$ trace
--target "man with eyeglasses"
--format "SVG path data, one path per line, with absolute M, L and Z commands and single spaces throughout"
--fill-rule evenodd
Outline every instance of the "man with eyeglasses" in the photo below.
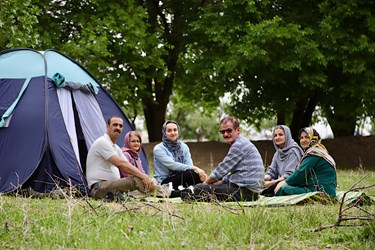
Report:
M 260 153 L 253 143 L 247 138 L 240 134 L 240 125 L 238 119 L 234 117 L 225 117 L 220 122 L 220 132 L 227 143 L 231 145 L 227 154 L 223 161 L 213 170 L 208 178 L 204 182 L 195 186 L 193 192 L 195 193 L 189 197 L 201 201 L 210 201 L 214 200 L 225 201 L 248 201 L 257 200 L 259 195 L 263 188 L 264 166 Z
M 89 150 L 87 157 L 86 170 L 86 174 L 92 197 L 98 199 L 104 198 L 109 201 L 116 199 L 120 199 L 123 192 L 138 190 L 143 193 L 154 191 L 154 183 L 150 177 L 131 164 L 123 154 L 120 148 L 116 143 L 123 130 L 123 121 L 121 117 L 113 116 L 108 119 L 106 133 L 94 142 Z M 119 169 L 132 175 L 124 178 L 120 178 L 120 174 Z

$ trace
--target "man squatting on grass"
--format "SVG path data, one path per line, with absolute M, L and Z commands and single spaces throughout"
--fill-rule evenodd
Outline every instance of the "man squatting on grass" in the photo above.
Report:
M 93 198 L 100 199 L 110 195 L 129 191 L 138 190 L 143 193 L 154 191 L 154 182 L 147 174 L 143 173 L 129 162 L 122 152 L 116 141 L 122 133 L 123 127 L 123 120 L 117 116 L 112 116 L 108 121 L 106 126 L 107 130 L 105 134 L 97 139 L 92 145 L 87 156 L 87 166 L 86 173 L 89 187 L 91 188 L 91 195 Z M 121 178 L 119 169 L 132 175 L 128 177 Z
M 263 162 L 260 153 L 253 143 L 251 143 L 249 139 L 240 134 L 240 125 L 238 120 L 234 117 L 225 117 L 220 122 L 220 131 L 225 141 L 231 145 L 227 154 L 223 161 L 214 169 L 208 178 L 203 183 L 195 185 L 193 198 L 202 201 L 208 201 L 212 198 L 222 201 L 248 201 L 257 200 L 259 194 L 262 190 L 263 186 L 264 168 Z

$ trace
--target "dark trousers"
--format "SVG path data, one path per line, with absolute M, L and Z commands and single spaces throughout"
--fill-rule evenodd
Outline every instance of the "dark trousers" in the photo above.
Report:
M 178 186 L 182 186 L 185 188 L 189 186 L 193 186 L 199 183 L 203 183 L 200 179 L 198 174 L 194 171 L 190 169 L 189 170 L 181 171 L 174 171 L 166 178 L 161 182 L 162 186 L 164 184 L 169 184 L 167 183 L 172 182 L 173 188 L 174 190 L 178 190 Z
M 269 187 L 265 189 L 261 192 L 261 195 L 263 195 L 267 197 L 271 197 L 275 195 L 275 192 L 274 191 L 276 187 L 279 182 L 276 183 Z
M 177 188 L 180 186 L 184 186 L 182 187 L 187 188 L 189 186 L 193 186 L 202 182 L 200 179 L 198 174 L 194 171 L 190 169 L 189 170 L 181 171 L 174 171 L 166 178 L 161 182 L 162 185 L 171 182 L 174 190 L 172 192 L 170 196 L 170 198 L 179 197 L 181 197 L 181 191 Z
M 246 187 L 240 187 L 233 183 L 222 184 L 218 185 L 210 184 L 202 184 L 195 185 L 194 190 L 194 194 L 193 196 L 196 201 L 211 201 L 215 200 L 224 201 L 253 201 L 258 199 L 258 193 L 255 193 Z

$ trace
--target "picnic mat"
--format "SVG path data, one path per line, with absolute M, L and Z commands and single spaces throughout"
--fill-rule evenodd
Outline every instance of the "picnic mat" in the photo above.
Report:
M 239 202 L 225 202 L 226 205 L 238 205 L 251 207 L 256 206 L 287 206 L 292 205 L 315 204 L 334 204 L 341 201 L 345 191 L 337 191 L 337 200 L 332 199 L 324 193 L 320 192 L 313 192 L 302 194 L 293 195 L 285 196 L 279 196 L 269 197 L 261 196 L 257 201 Z M 369 196 L 362 192 L 348 192 L 345 197 L 344 202 L 345 205 L 356 203 L 360 205 L 366 204 L 369 205 L 375 204 L 375 200 L 374 197 Z M 167 198 L 145 197 L 144 200 L 151 202 L 162 202 L 181 203 L 185 202 L 180 198 Z
M 349 192 L 345 194 L 344 204 L 347 205 L 357 203 L 361 205 L 365 204 L 370 205 L 375 204 L 375 197 L 373 196 L 368 195 L 363 192 Z M 342 199 L 345 193 L 344 191 L 338 191 L 337 194 L 337 199 L 341 202 Z

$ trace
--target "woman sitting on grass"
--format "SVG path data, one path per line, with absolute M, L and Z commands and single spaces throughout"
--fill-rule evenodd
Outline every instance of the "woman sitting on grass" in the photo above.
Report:
M 142 163 L 140 158 L 140 154 L 142 149 L 142 141 L 140 133 L 136 131 L 130 131 L 125 135 L 124 140 L 124 145 L 121 149 L 124 155 L 132 165 L 139 169 L 142 173 L 145 173 L 144 168 L 143 170 Z M 157 180 L 154 178 L 152 178 L 152 182 L 153 181 L 155 185 L 154 185 L 156 193 L 155 193 L 157 197 L 169 197 L 171 193 L 171 189 L 170 191 L 167 187 L 162 187 L 158 185 L 157 184 Z M 124 178 L 130 176 L 130 174 L 122 171 L 123 170 L 120 170 L 120 174 L 121 178 Z
M 136 131 L 130 131 L 125 135 L 124 140 L 124 145 L 121 149 L 124 155 L 132 165 L 136 167 L 143 173 L 145 173 L 144 168 L 143 170 L 141 159 L 140 160 L 140 155 L 142 148 L 142 141 L 140 133 Z M 128 176 L 131 175 L 120 170 L 120 174 L 121 178 L 123 178 Z M 157 183 L 156 179 L 152 179 L 155 185 Z
M 336 182 L 337 184 L 336 165 L 334 159 L 329 154 L 325 147 L 321 143 L 320 136 L 316 130 L 310 127 L 300 129 L 299 136 L 301 146 L 305 151 L 305 153 L 301 159 L 294 173 L 288 177 L 285 181 L 280 182 L 275 189 L 275 196 L 280 196 L 305 193 L 317 191 L 323 192 L 327 194 L 332 198 L 336 198 Z
M 276 151 L 273 157 L 272 161 L 270 165 L 267 169 L 266 173 L 264 177 L 264 189 L 261 194 L 265 196 L 273 196 L 275 187 L 279 182 L 283 181 L 289 177 L 294 171 L 299 161 L 303 154 L 302 150 L 296 142 L 292 138 L 290 130 L 287 126 L 283 125 L 279 125 L 274 128 L 273 133 L 273 143 Z
M 164 123 L 162 129 L 162 143 L 160 143 L 155 146 L 153 151 L 154 155 L 154 176 L 158 182 L 161 185 L 172 183 L 173 189 L 171 197 L 177 197 L 181 195 L 179 191 L 180 185 L 184 189 L 190 186 L 194 186 L 195 184 L 202 183 L 207 177 L 203 170 L 193 165 L 193 163 L 190 152 L 189 147 L 184 143 L 179 140 L 180 128 L 177 122 L 169 120 Z

